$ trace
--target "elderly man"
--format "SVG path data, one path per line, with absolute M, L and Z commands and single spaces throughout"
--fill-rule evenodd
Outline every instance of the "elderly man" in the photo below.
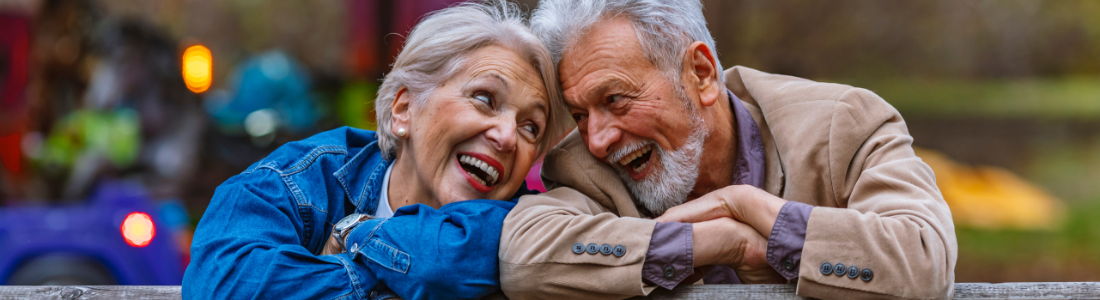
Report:
M 730 283 L 797 282 L 797 295 L 819 298 L 942 298 L 952 295 L 957 246 L 950 212 L 937 189 L 931 169 L 914 154 L 904 120 L 894 108 L 870 91 L 845 85 L 822 83 L 735 66 L 723 73 L 698 0 L 542 0 L 532 18 L 532 26 L 555 55 L 565 96 L 578 127 L 547 155 L 542 173 L 551 191 L 523 198 L 506 219 L 499 255 L 503 290 L 511 298 L 621 298 L 649 294 L 654 288 L 696 283 Z

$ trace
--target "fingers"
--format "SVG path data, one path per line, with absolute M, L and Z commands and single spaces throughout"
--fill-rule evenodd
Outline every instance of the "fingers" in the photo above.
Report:
M 707 221 L 725 217 L 729 218 L 733 217 L 721 200 L 714 197 L 707 197 L 712 194 L 707 194 L 702 197 L 674 207 L 655 219 L 660 222 L 678 222 L 693 223 Z
M 330 234 L 330 235 L 321 254 L 326 255 L 342 253 L 343 250 L 335 236 Z
M 709 265 L 727 265 L 732 266 L 741 264 L 744 256 L 743 252 L 747 244 L 755 242 L 759 235 L 752 228 L 729 218 L 719 218 L 713 220 L 705 221 L 692 224 L 693 232 L 692 231 L 694 257 L 696 266 Z
M 656 220 L 664 222 L 687 222 L 691 223 L 711 220 L 726 217 L 748 224 L 743 211 L 746 203 L 753 202 L 757 188 L 746 185 L 732 185 L 711 192 L 668 210 Z

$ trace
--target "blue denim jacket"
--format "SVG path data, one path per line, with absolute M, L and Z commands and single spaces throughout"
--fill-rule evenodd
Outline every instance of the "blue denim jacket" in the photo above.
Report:
M 319 255 L 335 223 L 352 211 L 372 214 L 377 207 L 384 174 L 391 161 L 383 160 L 374 132 L 344 127 L 287 144 L 219 186 L 196 230 L 191 249 L 192 259 L 185 272 L 182 290 L 184 299 L 233 299 L 252 298 L 275 299 L 381 299 L 396 295 L 409 299 L 452 298 L 479 298 L 499 290 L 497 255 L 502 222 L 516 201 L 470 200 L 446 205 L 437 210 L 421 204 L 400 208 L 392 218 L 370 219 L 352 230 L 347 239 L 348 253 L 333 255 Z M 402 182 L 395 177 L 390 184 Z

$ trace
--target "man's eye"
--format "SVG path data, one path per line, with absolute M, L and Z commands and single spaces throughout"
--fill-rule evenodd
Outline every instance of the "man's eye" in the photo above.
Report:
M 489 94 L 485 92 L 476 92 L 473 96 L 473 98 L 477 99 L 486 103 L 487 104 L 492 105 L 492 96 Z
M 621 95 L 615 94 L 617 95 L 612 95 L 607 98 L 609 104 L 612 104 L 617 102 L 623 98 L 623 96 Z
M 575 122 L 580 123 L 584 117 L 584 114 L 577 113 L 573 113 L 572 116 Z

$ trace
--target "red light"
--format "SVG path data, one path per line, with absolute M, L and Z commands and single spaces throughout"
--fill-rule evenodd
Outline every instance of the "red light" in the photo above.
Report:
M 139 212 L 134 212 L 127 215 L 121 227 L 121 232 L 127 244 L 136 247 L 143 247 L 148 245 L 155 236 L 155 226 L 150 216 L 147 214 Z

